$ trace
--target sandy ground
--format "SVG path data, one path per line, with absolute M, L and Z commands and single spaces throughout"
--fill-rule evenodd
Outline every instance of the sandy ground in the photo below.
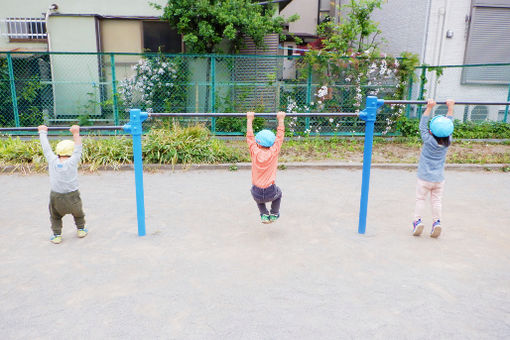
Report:
M 448 172 L 444 198 L 443 235 L 438 239 L 410 236 L 410 224 L 414 205 L 415 171 L 373 169 L 366 236 L 357 234 L 361 170 L 287 170 L 279 172 L 277 182 L 283 190 L 282 217 L 276 224 L 264 225 L 259 222 L 257 209 L 249 194 L 250 172 L 245 170 L 231 172 L 224 170 L 163 172 L 144 175 L 148 236 L 137 237 L 133 174 L 129 171 L 81 175 L 81 190 L 90 235 L 78 240 L 70 215 L 64 219 L 63 244 L 51 245 L 47 207 L 50 181 L 46 175 L 0 175 L 3 197 L 0 206 L 0 335 L 4 339 L 509 339 L 510 332 L 510 174 L 501 172 Z M 426 232 L 431 228 L 428 215 Z

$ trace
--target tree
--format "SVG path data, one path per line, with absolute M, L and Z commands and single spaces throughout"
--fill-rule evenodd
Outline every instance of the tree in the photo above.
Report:
M 365 51 L 376 52 L 378 46 L 378 42 L 375 38 L 381 33 L 377 23 L 370 19 L 371 14 L 376 8 L 380 8 L 384 0 L 351 0 L 349 4 L 342 6 L 346 13 L 345 18 L 340 19 L 340 23 L 335 23 L 331 21 L 324 22 L 318 26 L 317 31 L 325 50 L 341 53 L 345 55 L 349 55 L 353 53 L 361 53 Z
M 250 0 L 169 0 L 164 8 L 156 4 L 151 4 L 158 9 L 163 9 L 162 19 L 168 21 L 171 27 L 175 28 L 178 33 L 182 35 L 188 51 L 192 53 L 205 53 L 234 52 L 243 46 L 243 36 L 250 36 L 258 47 L 263 46 L 264 36 L 270 33 L 276 33 L 281 34 L 285 23 L 297 20 L 299 16 L 292 16 L 286 20 L 280 16 L 275 16 L 276 7 L 274 5 L 262 6 Z M 229 41 L 228 51 L 224 51 L 220 43 L 225 39 Z
M 311 48 L 305 55 L 305 67 L 310 67 L 314 76 L 327 91 L 327 95 L 320 98 L 328 101 L 324 106 L 328 110 L 338 110 L 357 111 L 361 110 L 363 98 L 368 95 L 388 97 L 395 99 L 403 99 L 410 78 L 414 76 L 414 69 L 418 62 L 417 56 L 409 53 L 403 53 L 399 59 L 380 53 L 379 46 L 384 39 L 376 39 L 381 32 L 378 26 L 370 17 L 373 11 L 384 3 L 384 0 L 351 0 L 347 5 L 341 6 L 344 14 L 338 23 L 330 21 L 320 24 L 317 29 L 320 39 L 315 48 Z M 377 116 L 379 122 L 383 121 L 386 127 L 383 133 L 388 132 L 395 127 L 395 123 L 402 117 L 403 107 L 399 106 Z M 303 73 L 305 76 L 309 72 L 306 68 Z

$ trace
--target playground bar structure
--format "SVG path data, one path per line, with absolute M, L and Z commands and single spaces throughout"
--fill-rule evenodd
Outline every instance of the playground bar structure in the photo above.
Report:
M 105 130 L 122 130 L 124 126 L 80 126 L 80 131 Z M 0 128 L 0 132 L 7 131 L 5 132 L 12 131 L 36 131 L 39 129 L 36 127 L 8 127 L 6 128 Z M 55 126 L 51 127 L 51 125 L 48 129 L 48 130 L 53 131 L 64 131 L 69 130 L 69 127 L 59 126 Z
M 510 105 L 510 101 L 502 102 L 488 102 L 468 101 L 455 101 L 455 105 L 499 105 L 503 106 Z M 398 104 L 405 105 L 409 104 L 426 105 L 427 101 L 423 100 L 384 100 L 384 104 L 393 105 L 400 105 Z M 446 104 L 446 101 L 437 101 L 436 104 Z
M 193 117 L 245 117 L 246 113 L 151 113 L 143 112 L 139 109 L 132 109 L 130 112 L 130 122 L 124 126 L 124 131 L 133 134 L 133 150 L 135 174 L 135 182 L 137 203 L 138 231 L 139 236 L 145 235 L 145 216 L 143 186 L 143 174 L 141 144 L 142 123 L 150 117 L 180 117 L 184 116 Z M 373 96 L 368 96 L 366 109 L 358 113 L 290 113 L 285 116 L 298 116 L 308 117 L 312 116 L 333 117 L 358 117 L 366 122 L 365 127 L 365 134 L 363 164 L 362 185 L 360 203 L 359 225 L 358 233 L 365 234 L 369 186 L 370 172 L 374 127 L 377 111 L 380 106 L 384 104 L 383 100 Z M 277 113 L 256 113 L 255 116 L 274 117 Z
M 246 113 L 148 113 L 149 117 L 207 117 L 246 117 Z M 345 113 L 336 112 L 332 113 L 286 113 L 286 117 L 349 117 L 356 117 L 359 115 L 356 113 Z M 276 113 L 255 113 L 255 117 L 275 117 Z
M 82 126 L 79 130 L 121 130 L 132 135 L 133 141 L 133 150 L 136 196 L 138 235 L 143 237 L 146 233 L 145 224 L 144 192 L 143 183 L 142 134 L 143 134 L 142 123 L 150 117 L 245 117 L 247 113 L 153 113 L 143 112 L 139 109 L 130 109 L 130 121 L 122 126 Z M 366 229 L 367 210 L 371 167 L 374 126 L 378 110 L 383 104 L 394 105 L 405 105 L 412 104 L 425 105 L 428 101 L 420 100 L 385 100 L 372 96 L 367 96 L 365 109 L 357 113 L 346 113 L 336 112 L 324 113 L 320 112 L 300 113 L 285 113 L 289 117 L 358 117 L 365 121 L 365 131 L 361 191 L 359 216 L 358 233 L 364 234 Z M 492 102 L 458 101 L 455 105 L 510 105 L 510 102 Z M 37 131 L 37 127 L 9 127 L 0 128 L 0 132 L 25 131 Z M 254 113 L 259 117 L 274 117 L 277 113 Z M 47 128 L 51 131 L 60 130 L 68 130 L 70 127 L 56 126 Z M 436 104 L 445 104 L 445 101 L 441 101 Z

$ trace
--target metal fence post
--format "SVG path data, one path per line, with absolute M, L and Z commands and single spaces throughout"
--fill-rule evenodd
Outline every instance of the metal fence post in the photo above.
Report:
M 504 115 L 503 122 L 507 123 L 508 121 L 508 117 L 509 107 L 507 104 L 505 107 L 505 111 Z M 510 101 L 510 85 L 509 83 L 509 88 L 507 97 L 507 101 Z
M 136 200 L 137 209 L 138 231 L 138 236 L 143 236 L 146 234 L 145 225 L 144 195 L 143 178 L 143 171 L 142 148 L 141 138 L 142 132 L 142 122 L 146 120 L 148 116 L 147 112 L 143 112 L 139 109 L 130 109 L 130 119 L 129 123 L 123 126 L 123 130 L 131 134 L 133 139 L 133 150 L 134 164 L 135 178 Z
M 308 65 L 308 70 L 307 85 L 306 100 L 306 104 L 308 108 L 307 112 L 310 112 L 311 99 L 312 87 L 312 69 L 311 65 Z M 305 132 L 310 130 L 310 117 L 306 117 L 305 120 Z
M 118 108 L 117 93 L 116 75 L 115 62 L 114 54 L 112 52 L 110 55 L 111 68 L 112 76 L 112 86 L 113 104 L 114 124 L 117 125 L 119 124 Z
M 211 81 L 210 85 L 211 89 L 210 88 L 211 102 L 211 113 L 215 113 L 215 57 L 211 55 Z M 211 123 L 211 130 L 212 134 L 216 134 L 216 118 L 212 116 Z
M 408 85 L 409 86 L 408 91 L 407 100 L 411 100 L 412 98 L 412 92 L 414 73 L 414 69 L 413 72 L 409 74 Z M 406 106 L 406 117 L 409 118 L 410 116 L 410 111 L 411 105 L 409 104 L 407 105 Z
M 361 111 L 359 115 L 359 118 L 365 121 L 365 128 L 364 151 L 363 159 L 362 182 L 360 204 L 359 220 L 358 233 L 364 234 L 366 229 L 366 223 L 370 175 L 374 128 L 378 108 L 384 104 L 384 100 L 378 98 L 374 96 L 368 96 L 366 100 L 366 106 L 365 110 Z
M 9 73 L 10 85 L 11 95 L 13 110 L 15 125 L 16 127 L 20 127 L 20 123 L 19 116 L 17 100 L 16 88 L 15 84 L 13 68 L 12 58 L 10 53 L 7 53 L 8 73 Z
M 422 65 L 422 72 L 420 78 L 420 89 L 419 93 L 418 100 L 423 100 L 425 81 L 426 83 L 426 73 L 427 67 L 424 65 Z M 418 119 L 421 119 L 422 107 L 421 105 L 418 105 L 417 111 L 417 115 Z

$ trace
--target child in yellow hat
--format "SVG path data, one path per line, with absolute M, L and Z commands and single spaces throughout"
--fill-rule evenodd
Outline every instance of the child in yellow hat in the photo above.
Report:
M 74 142 L 70 140 L 64 140 L 58 143 L 55 150 L 56 156 L 53 152 L 47 138 L 48 126 L 42 125 L 38 127 L 40 140 L 44 155 L 47 159 L 50 179 L 50 185 L 51 189 L 49 207 L 51 226 L 53 233 L 51 238 L 51 242 L 58 244 L 62 242 L 62 217 L 67 214 L 72 214 L 77 228 L 77 236 L 81 238 L 85 237 L 89 231 L 85 227 L 85 222 L 80 193 L 78 189 L 78 164 L 80 160 L 82 151 L 82 146 L 80 134 L 80 126 L 74 125 L 68 130 L 72 133 Z

